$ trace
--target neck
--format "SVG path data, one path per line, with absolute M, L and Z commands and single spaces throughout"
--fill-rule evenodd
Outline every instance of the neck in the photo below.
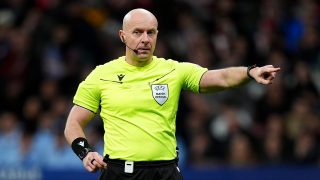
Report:
M 134 66 L 141 67 L 148 65 L 150 62 L 151 64 L 152 58 L 152 56 L 148 58 L 141 58 L 134 56 L 130 56 L 126 55 L 125 59 L 127 63 Z

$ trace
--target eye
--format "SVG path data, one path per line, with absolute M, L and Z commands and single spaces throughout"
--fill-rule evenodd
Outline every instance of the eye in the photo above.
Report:
M 133 30 L 133 34 L 136 36 L 140 36 L 142 33 L 139 31 L 135 30 L 134 32 Z
M 150 36 L 154 36 L 156 33 L 156 31 L 155 30 L 151 30 L 146 33 Z

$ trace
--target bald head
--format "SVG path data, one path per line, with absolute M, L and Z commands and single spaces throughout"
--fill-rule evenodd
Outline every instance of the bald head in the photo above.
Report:
M 158 26 L 158 22 L 155 16 L 149 11 L 145 9 L 139 8 L 138 9 L 134 9 L 130 11 L 124 16 L 123 21 L 123 30 L 126 31 L 131 28 L 133 24 L 140 24 L 144 22 L 148 22 L 153 25 L 157 28 Z
M 129 64 L 137 66 L 143 66 L 151 62 L 154 51 L 156 46 L 158 31 L 158 22 L 155 16 L 150 12 L 144 9 L 138 8 L 140 9 L 134 9 L 126 14 L 123 20 L 123 29 L 119 31 L 119 36 L 121 40 L 126 46 L 126 60 Z

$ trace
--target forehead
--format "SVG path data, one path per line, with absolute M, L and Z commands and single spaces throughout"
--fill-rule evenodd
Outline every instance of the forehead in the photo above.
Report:
M 131 16 L 126 19 L 124 23 L 124 30 L 128 30 L 141 29 L 146 30 L 153 29 L 157 29 L 158 24 L 156 19 L 153 15 L 146 13 L 132 13 Z

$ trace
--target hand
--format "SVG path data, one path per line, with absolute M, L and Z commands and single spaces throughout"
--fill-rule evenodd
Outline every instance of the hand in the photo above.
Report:
M 95 172 L 99 169 L 105 169 L 107 168 L 107 164 L 103 161 L 103 158 L 99 153 L 95 152 L 89 152 L 85 158 L 83 160 L 83 164 L 86 170 L 90 172 Z
M 253 68 L 249 73 L 258 83 L 266 85 L 268 84 L 272 84 L 273 81 L 275 77 L 277 72 L 281 70 L 280 69 L 279 67 L 277 68 L 273 67 L 273 65 L 265 65 L 267 66 Z

